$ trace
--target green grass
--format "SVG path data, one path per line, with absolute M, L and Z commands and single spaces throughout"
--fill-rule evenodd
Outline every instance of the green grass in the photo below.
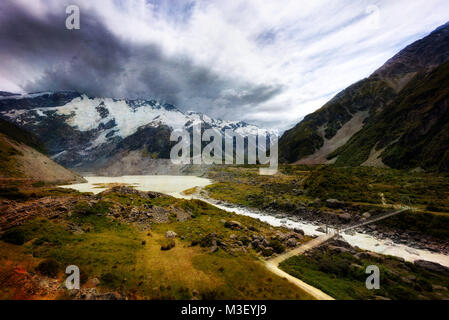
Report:
M 257 220 L 246 217 L 241 217 L 215 208 L 203 202 L 195 200 L 190 201 L 164 197 L 153 199 L 144 199 L 136 195 L 124 195 L 110 194 L 94 205 L 81 201 L 71 211 L 71 216 L 61 220 L 36 219 L 28 221 L 23 225 L 12 230 L 23 236 L 25 244 L 16 246 L 15 250 L 2 252 L 2 258 L 7 260 L 14 259 L 16 251 L 31 255 L 35 259 L 28 271 L 33 273 L 37 265 L 43 260 L 54 259 L 60 267 L 59 278 L 64 277 L 64 268 L 72 264 L 78 266 L 86 279 L 96 277 L 100 280 L 100 291 L 118 291 L 134 298 L 159 299 L 255 299 L 310 299 L 311 297 L 285 280 L 270 273 L 259 261 L 255 253 L 251 251 L 231 254 L 220 248 L 217 252 L 211 253 L 208 245 L 192 245 L 196 240 L 200 240 L 210 233 L 216 233 L 218 238 L 227 243 L 231 234 L 236 234 L 242 242 L 248 243 L 248 231 L 227 229 L 222 220 L 235 220 L 257 232 L 269 235 L 277 230 Z M 115 201 L 124 204 L 150 204 L 164 206 L 167 210 L 173 205 L 193 213 L 193 218 L 183 223 L 171 218 L 167 224 L 151 224 L 151 231 L 140 231 L 134 226 L 106 216 L 107 212 Z M 165 232 L 172 230 L 179 234 L 175 240 L 165 239 Z M 161 250 L 161 246 L 168 241 L 172 242 L 176 245 L 169 250 Z M 75 224 L 80 232 L 73 232 L 68 228 L 68 224 Z
M 295 256 L 281 263 L 280 268 L 290 274 L 322 290 L 336 299 L 350 300 L 357 299 L 375 299 L 377 295 L 394 300 L 440 299 L 449 297 L 449 291 L 435 291 L 431 288 L 433 284 L 449 288 L 449 277 L 440 274 L 432 273 L 416 267 L 410 263 L 404 263 L 392 257 L 385 257 L 381 262 L 373 259 L 357 259 L 349 253 L 342 253 L 336 254 L 329 251 L 315 251 L 309 256 Z M 365 283 L 368 275 L 364 272 L 369 265 L 377 265 L 380 270 L 380 290 L 367 290 Z
M 327 199 L 336 199 L 343 201 L 352 206 L 352 210 L 357 210 L 361 213 L 377 208 L 384 210 L 382 196 L 390 207 L 401 204 L 415 207 L 419 212 L 408 212 L 382 222 L 387 226 L 404 230 L 416 231 L 434 236 L 443 239 L 449 239 L 449 175 L 445 174 L 418 172 L 412 172 L 405 170 L 386 169 L 366 167 L 352 167 L 342 168 L 334 166 L 298 166 L 289 165 L 280 167 L 280 174 L 273 176 L 259 176 L 256 167 L 215 167 L 208 175 L 217 182 L 206 187 L 210 197 L 228 202 L 264 210 L 268 208 L 284 212 L 295 213 L 297 206 L 311 206 L 326 211 L 330 208 L 320 208 Z M 319 206 L 311 205 L 317 197 L 323 203 Z
M 82 234 L 75 234 L 69 231 L 62 225 L 57 224 L 46 219 L 37 219 L 29 222 L 16 229 L 24 232 L 26 241 L 34 240 L 25 245 L 25 250 L 31 253 L 36 258 L 53 258 L 63 266 L 76 265 L 84 272 L 100 278 L 104 274 L 109 273 L 118 279 L 126 278 L 132 280 L 136 277 L 133 271 L 136 261 L 136 256 L 142 248 L 142 236 L 136 229 L 101 216 L 92 215 L 84 217 L 74 217 L 73 220 L 81 224 L 86 232 Z M 106 287 L 117 288 L 123 285 L 123 289 L 130 289 L 125 284 L 115 282 L 105 283 Z

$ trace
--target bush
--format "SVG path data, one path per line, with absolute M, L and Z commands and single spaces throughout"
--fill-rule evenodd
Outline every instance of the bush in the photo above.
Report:
M 211 289 L 207 289 L 200 292 L 200 296 L 202 300 L 215 300 L 219 299 L 220 295 L 220 294 L 217 290 Z
M 43 261 L 37 266 L 36 270 L 43 275 L 54 278 L 57 276 L 60 267 L 57 261 L 53 259 L 47 259 Z
M 110 209 L 111 205 L 107 202 L 103 201 L 100 201 L 94 204 L 91 204 L 85 201 L 80 201 L 82 202 L 77 203 L 75 207 L 74 208 L 74 212 L 79 215 L 84 216 L 95 215 L 93 214 L 99 215 L 103 215 L 107 213 Z
M 41 187 L 45 186 L 45 182 L 41 181 L 40 181 L 33 183 L 32 186 L 35 187 Z
M 7 231 L 2 235 L 1 240 L 2 240 L 8 243 L 18 245 L 23 245 L 25 241 L 25 234 L 22 230 L 18 229 L 12 229 Z
M 243 236 L 239 238 L 239 242 L 240 241 L 246 246 L 248 246 L 251 242 L 251 241 L 248 237 L 244 236 Z
M 46 242 L 50 242 L 50 240 L 46 237 L 41 237 L 39 238 L 34 241 L 33 242 L 33 246 L 40 246 Z
M 268 257 L 274 254 L 274 251 L 271 249 L 267 248 L 263 248 L 262 247 L 261 252 L 264 257 Z
M 285 248 L 279 240 L 275 239 L 274 239 L 269 242 L 269 246 L 278 254 L 283 253 L 285 250 Z
M 115 286 L 115 285 L 120 279 L 114 274 L 109 272 L 107 273 L 102 274 L 100 278 L 104 285 L 109 286 Z
M 11 200 L 27 200 L 28 198 L 29 197 L 25 194 L 19 191 L 20 190 L 16 187 L 0 187 L 0 198 L 3 198 Z
M 74 212 L 77 214 L 86 216 L 94 213 L 93 210 L 92 206 L 88 203 L 84 201 L 77 203 L 74 208 Z
M 167 239 L 162 243 L 161 248 L 162 251 L 167 251 L 173 248 L 174 246 L 175 248 L 175 241 L 172 239 Z
M 210 247 L 214 245 L 214 240 L 216 243 L 216 235 L 214 234 L 209 234 L 207 235 L 201 239 L 199 243 L 201 247 Z

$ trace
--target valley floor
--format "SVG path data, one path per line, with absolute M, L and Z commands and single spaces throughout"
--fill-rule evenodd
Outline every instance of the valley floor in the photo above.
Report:
M 338 239 L 281 262 L 279 266 L 264 262 L 289 250 L 300 247 L 312 239 L 301 230 L 272 226 L 257 219 L 220 209 L 203 201 L 177 198 L 155 192 L 141 191 L 119 184 L 104 184 L 95 186 L 102 189 L 94 195 L 61 188 L 37 181 L 3 181 L 0 191 L 0 243 L 0 299 L 314 299 L 444 299 L 449 298 L 449 269 L 439 264 L 419 260 L 414 263 L 362 250 Z M 389 218 L 363 230 L 410 246 L 447 254 L 449 222 L 448 176 L 368 168 L 342 169 L 326 167 L 286 166 L 275 176 L 259 176 L 257 167 L 213 167 L 207 176 L 215 182 L 201 189 L 195 188 L 183 192 L 185 197 L 195 195 L 250 208 L 256 208 L 275 215 L 282 213 L 338 228 L 372 219 L 398 207 L 405 202 L 419 210 Z M 66 265 L 77 265 L 81 272 L 82 288 L 78 291 L 68 291 L 64 286 Z M 382 275 L 380 292 L 365 289 L 366 267 L 373 264 L 379 266 Z
M 290 238 L 298 244 L 307 240 L 300 234 L 281 228 L 274 228 L 257 220 L 225 212 L 200 201 L 178 199 L 152 192 L 140 192 L 127 187 L 118 186 L 95 196 L 57 188 L 43 186 L 31 188 L 26 191 L 11 191 L 8 195 L 4 194 L 0 211 L 0 226 L 2 230 L 0 252 L 0 299 L 245 299 L 313 299 L 294 285 L 267 270 L 250 243 L 255 238 L 270 242 L 282 249 Z M 65 268 L 69 265 L 77 265 L 81 272 L 82 290 L 70 292 L 64 288 Z

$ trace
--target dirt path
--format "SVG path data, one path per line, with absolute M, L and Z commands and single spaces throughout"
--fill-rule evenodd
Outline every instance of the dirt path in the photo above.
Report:
M 333 300 L 335 299 L 320 290 L 294 277 L 278 268 L 280 263 L 294 256 L 303 254 L 308 251 L 323 244 L 338 235 L 338 233 L 333 232 L 320 236 L 310 241 L 295 249 L 278 256 L 265 262 L 266 267 L 272 272 L 286 279 L 319 300 Z M 365 225 L 385 219 L 405 211 L 409 210 L 409 208 L 404 208 L 399 210 L 370 220 L 363 223 L 351 226 L 342 230 L 342 232 L 348 231 Z
M 293 250 L 269 260 L 265 261 L 265 266 L 272 272 L 286 279 L 290 282 L 306 292 L 318 300 L 333 300 L 335 299 L 320 290 L 296 278 L 285 272 L 279 268 L 279 264 L 283 261 L 291 257 L 302 254 L 326 242 L 335 236 L 335 234 L 328 234 L 316 238 Z

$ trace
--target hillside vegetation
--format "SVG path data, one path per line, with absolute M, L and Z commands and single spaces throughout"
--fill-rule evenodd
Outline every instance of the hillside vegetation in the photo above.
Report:
M 448 100 L 449 96 L 449 23 L 436 30 L 426 37 L 410 45 L 400 52 L 369 77 L 345 89 L 319 110 L 307 116 L 294 128 L 285 132 L 280 140 L 279 147 L 281 160 L 291 163 L 302 164 L 317 164 L 334 163 L 338 166 L 358 166 L 363 165 L 401 169 L 413 168 L 449 172 Z
M 76 181 L 84 181 L 81 177 L 59 165 L 49 158 L 44 154 L 45 150 L 43 146 L 37 138 L 32 134 L 12 124 L 0 119 L 0 178 L 7 179 L 27 179 L 37 181 L 49 182 Z

